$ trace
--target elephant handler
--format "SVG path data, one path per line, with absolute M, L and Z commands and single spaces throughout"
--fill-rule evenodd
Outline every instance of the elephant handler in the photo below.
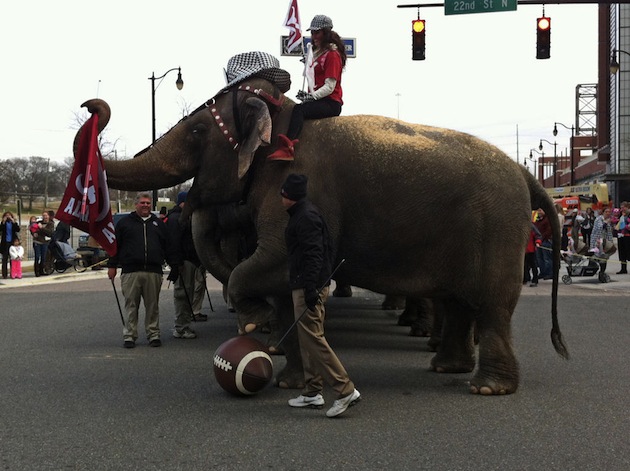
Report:
M 116 224 L 117 253 L 114 257 L 110 257 L 108 263 L 108 278 L 113 281 L 116 276 L 118 266 L 122 266 L 121 283 L 122 293 L 125 299 L 126 320 L 123 330 L 124 348 L 134 348 L 138 336 L 137 332 L 140 302 L 143 298 L 145 309 L 145 331 L 150 347 L 161 347 L 159 319 L 159 297 L 162 281 L 162 266 L 165 259 L 172 268 L 168 279 L 174 281 L 178 278 L 178 268 L 181 263 L 178 252 L 170 240 L 166 226 L 151 210 L 152 204 L 152 196 L 150 192 L 139 192 L 135 199 L 136 210 L 123 218 Z
M 197 334 L 190 326 L 192 321 L 208 320 L 206 315 L 204 319 L 200 313 L 202 297 L 196 296 L 196 281 L 198 274 L 202 270 L 200 261 L 195 250 L 192 235 L 190 221 L 185 222 L 180 219 L 186 202 L 187 192 L 182 190 L 177 197 L 176 204 L 167 215 L 166 225 L 168 229 L 171 242 L 180 252 L 183 262 L 179 269 L 179 277 L 174 284 L 175 325 L 173 331 L 173 337 L 180 339 L 197 339 Z
M 298 91 L 297 98 L 303 102 L 294 106 L 286 136 L 279 133 L 279 148 L 267 157 L 269 160 L 294 161 L 294 146 L 299 142 L 298 137 L 302 129 L 304 120 L 317 119 L 339 116 L 343 105 L 341 81 L 342 72 L 347 58 L 344 44 L 338 33 L 332 30 L 333 26 L 332 20 L 324 15 L 315 15 L 308 29 L 311 33 L 313 48 L 313 60 L 305 64 L 305 70 L 310 69 L 311 74 L 314 78 L 313 90 L 309 93 Z
M 325 302 L 328 296 L 329 286 L 324 286 L 319 293 L 316 289 L 328 281 L 332 270 L 333 256 L 332 240 L 326 224 L 318 209 L 307 198 L 307 179 L 305 175 L 290 174 L 281 188 L 282 203 L 290 217 L 285 232 L 289 263 L 289 281 L 292 292 L 295 319 L 299 319 L 297 329 L 305 379 L 305 386 L 301 395 L 287 402 L 292 407 L 302 407 L 321 408 L 325 403 L 322 393 L 324 380 L 332 387 L 338 397 L 325 415 L 335 417 L 345 412 L 348 407 L 357 403 L 362 398 L 340 361 L 328 343 L 324 335 Z

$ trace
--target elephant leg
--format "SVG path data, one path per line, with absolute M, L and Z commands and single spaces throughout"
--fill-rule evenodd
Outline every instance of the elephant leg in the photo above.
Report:
M 453 300 L 435 300 L 434 305 L 441 304 L 443 318 L 442 337 L 436 354 L 431 361 L 431 368 L 438 373 L 462 373 L 474 371 L 475 363 L 475 353 L 473 341 L 473 310 Z
M 419 337 L 428 337 L 431 335 L 433 327 L 433 308 L 431 300 L 424 298 L 420 298 L 416 299 L 409 299 L 407 303 L 407 310 L 410 306 L 416 310 L 416 319 L 411 322 L 409 335 Z
M 257 252 L 235 267 L 230 276 L 228 284 L 228 296 L 237 314 L 239 333 L 248 333 L 267 325 L 275 316 L 275 308 L 268 301 L 267 296 L 280 296 L 279 286 L 288 285 L 286 263 L 284 259 L 273 260 Z M 287 287 L 286 296 L 291 295 Z
M 433 325 L 430 338 L 427 343 L 429 350 L 436 353 L 441 342 L 443 325 L 443 320 L 444 316 L 443 307 L 440 300 L 432 300 L 433 318 Z
M 272 334 L 269 339 L 277 337 L 270 345 L 277 349 L 281 349 L 285 352 L 286 363 L 285 367 L 276 375 L 275 382 L 276 386 L 283 389 L 303 389 L 305 384 L 302 362 L 297 333 L 297 328 L 293 326 L 294 320 L 294 314 L 292 298 L 283 296 L 274 298 L 277 313 L 276 336 L 272 325 Z M 282 343 L 278 344 L 281 339 Z
M 402 326 L 411 326 L 414 322 L 418 320 L 419 313 L 417 304 L 413 298 L 404 298 L 404 309 L 398 318 L 397 325 Z M 388 300 L 386 296 L 386 299 L 383 304 Z
M 286 330 L 280 320 L 280 315 L 279 311 L 283 308 L 282 299 L 284 298 L 275 296 L 267 298 L 269 302 L 274 308 L 274 313 L 267 325 L 261 327 L 261 331 L 269 334 L 266 344 L 267 344 L 269 353 L 275 355 L 284 355 L 285 353 L 284 347 L 280 343 L 283 339 L 284 334 Z
M 513 308 L 508 309 L 497 306 L 486 306 L 482 312 L 484 316 L 477 320 L 477 333 L 479 340 L 479 363 L 478 368 L 470 383 L 470 393 L 486 395 L 514 393 L 518 389 L 519 379 L 519 372 L 518 363 L 514 354 L 511 339 L 511 319 Z

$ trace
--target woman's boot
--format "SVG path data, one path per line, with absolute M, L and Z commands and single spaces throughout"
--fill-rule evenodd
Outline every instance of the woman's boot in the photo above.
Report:
M 286 136 L 282 134 L 278 134 L 278 149 L 267 157 L 268 160 L 293 161 L 294 159 L 294 147 L 299 141 L 298 139 L 292 140 Z

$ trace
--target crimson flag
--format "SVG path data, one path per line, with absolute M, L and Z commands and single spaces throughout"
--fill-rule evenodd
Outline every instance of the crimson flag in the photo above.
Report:
M 98 114 L 93 114 L 89 120 L 83 125 L 79 140 L 78 150 L 75 157 L 75 161 L 69 182 L 56 215 L 56 218 L 91 235 L 103 248 L 109 256 L 115 256 L 117 249 L 116 238 L 112 219 L 108 187 L 103 161 L 97 142 L 98 132 Z
M 284 26 L 288 27 L 290 30 L 286 47 L 287 52 L 290 52 L 302 43 L 302 34 L 299 14 L 297 0 L 290 0 L 290 4 L 284 24 Z

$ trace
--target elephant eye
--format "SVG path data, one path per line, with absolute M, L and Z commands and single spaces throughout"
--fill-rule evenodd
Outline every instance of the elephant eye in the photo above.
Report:
M 194 126 L 192 130 L 192 133 L 198 135 L 205 133 L 207 130 L 206 126 L 202 124 L 198 124 Z

